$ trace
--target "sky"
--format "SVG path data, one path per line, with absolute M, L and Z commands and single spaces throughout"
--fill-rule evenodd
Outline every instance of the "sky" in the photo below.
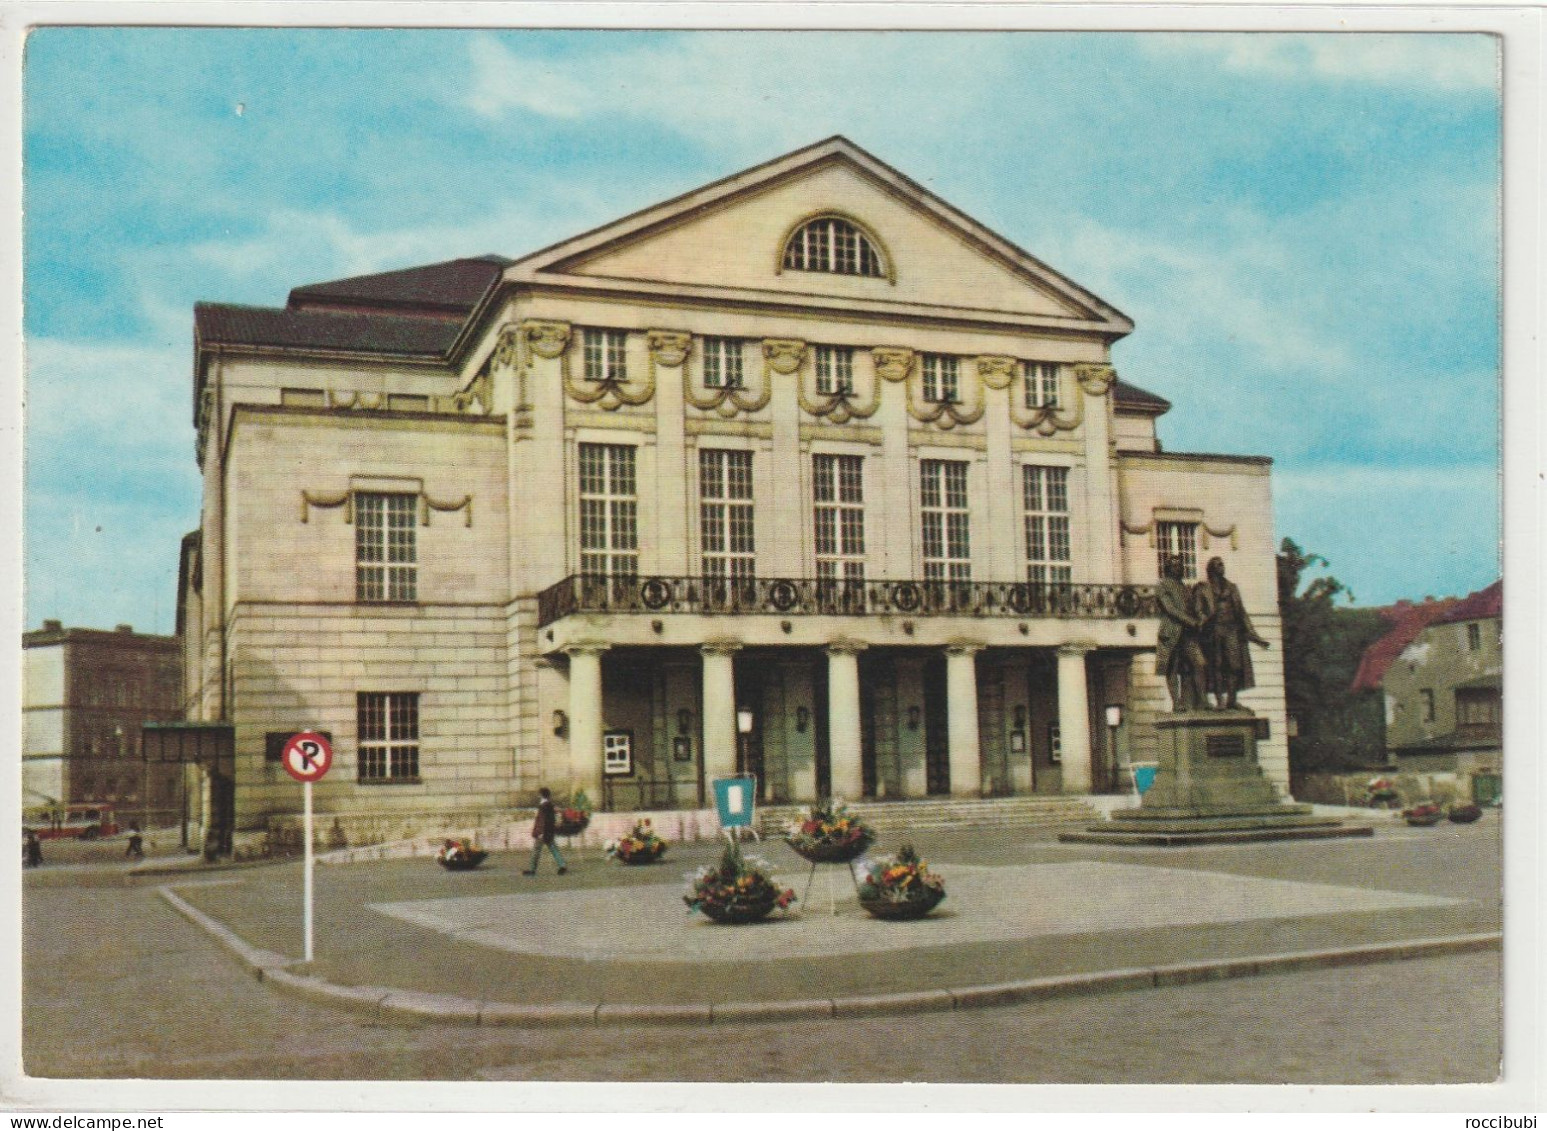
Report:
M 1322 556 L 1361 606 L 1476 590 L 1499 577 L 1499 96 L 1496 40 L 1479 34 L 1357 34 L 445 31 L 41 28 L 29 36 L 24 60 L 25 628 L 49 618 L 74 626 L 173 631 L 179 539 L 198 524 L 199 479 L 191 420 L 192 308 L 196 301 L 281 306 L 294 285 L 487 253 L 517 256 L 831 135 L 841 133 L 1132 317 L 1137 329 L 1112 350 L 1119 376 L 1174 402 L 1159 428 L 1166 449 L 1271 455 L 1277 533 Z

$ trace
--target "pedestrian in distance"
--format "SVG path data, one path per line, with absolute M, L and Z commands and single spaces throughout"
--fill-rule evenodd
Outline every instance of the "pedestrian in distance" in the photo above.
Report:
M 566 863 L 555 842 L 556 810 L 548 786 L 539 789 L 539 800 L 536 815 L 532 829 L 533 850 L 529 868 L 523 871 L 524 875 L 535 875 L 541 856 L 542 850 L 546 846 L 557 866 L 558 874 L 563 875 L 567 870 Z
M 40 839 L 35 831 L 28 829 L 24 835 L 24 859 L 27 867 L 40 867 L 43 862 L 43 857 Z
M 128 832 L 125 856 L 129 858 L 144 859 L 143 845 L 143 835 L 137 823 L 132 823 Z

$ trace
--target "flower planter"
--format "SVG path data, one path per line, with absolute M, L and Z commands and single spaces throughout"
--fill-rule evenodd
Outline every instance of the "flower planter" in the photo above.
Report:
M 1443 812 L 1436 806 L 1420 806 L 1403 812 L 1403 817 L 1410 826 L 1419 827 L 1429 827 L 1438 824 L 1444 817 Z
M 714 905 L 706 902 L 699 906 L 699 910 L 716 923 L 733 924 L 742 924 L 755 922 L 765 918 L 773 911 L 777 901 L 777 896 L 771 893 L 765 897 L 747 900 L 737 900 L 721 905 Z
M 885 898 L 860 899 L 861 906 L 871 915 L 879 919 L 900 920 L 918 919 L 928 915 L 945 897 L 945 892 L 925 888 L 907 899 L 897 900 Z
M 1473 823 L 1480 819 L 1482 812 L 1481 808 L 1474 804 L 1452 806 L 1448 813 L 1448 817 L 1451 822 L 1460 824 Z
M 665 851 L 664 843 L 656 842 L 660 846 L 637 849 L 626 849 L 620 846 L 615 852 L 616 858 L 625 864 L 635 866 L 653 864 L 663 856 Z
M 850 862 L 864 853 L 871 843 L 870 836 L 864 836 L 857 839 L 843 842 L 823 840 L 807 840 L 791 839 L 787 841 L 792 850 L 808 861 L 826 864 Z
M 487 859 L 488 853 L 484 851 L 474 851 L 460 854 L 453 858 L 437 858 L 440 865 L 448 871 L 469 871 L 475 869 Z
M 589 825 L 589 816 L 576 821 L 565 820 L 561 818 L 555 824 L 555 835 L 559 836 L 570 837 L 581 834 Z

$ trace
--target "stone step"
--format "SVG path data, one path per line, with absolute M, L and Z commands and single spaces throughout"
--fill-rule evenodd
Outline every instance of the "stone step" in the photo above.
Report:
M 849 810 L 879 832 L 892 833 L 911 830 L 942 829 L 968 826 L 1024 828 L 1086 823 L 1096 818 L 1097 812 L 1081 797 L 1032 797 L 1013 798 L 916 800 L 849 804 Z M 764 830 L 777 830 L 805 815 L 807 806 L 777 805 L 758 810 Z

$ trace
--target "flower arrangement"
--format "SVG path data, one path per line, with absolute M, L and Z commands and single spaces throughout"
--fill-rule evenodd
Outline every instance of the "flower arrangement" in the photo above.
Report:
M 757 858 L 743 856 L 738 845 L 733 842 L 725 850 L 718 865 L 703 867 L 689 877 L 688 889 L 683 897 L 690 910 L 700 912 L 716 922 L 729 923 L 749 923 L 765 918 L 774 908 L 784 911 L 797 900 L 793 889 L 780 889 L 769 876 L 769 864 Z
M 584 831 L 591 819 L 591 804 L 584 790 L 579 790 L 570 803 L 558 810 L 555 827 L 555 834 L 561 836 L 574 836 Z
M 605 851 L 608 856 L 630 865 L 641 865 L 655 862 L 666 850 L 668 843 L 656 835 L 649 819 L 645 818 L 636 822 L 630 834 L 606 845 Z
M 1401 815 L 1409 825 L 1418 826 L 1431 826 L 1436 824 L 1443 818 L 1444 814 L 1440 805 L 1431 801 L 1425 801 L 1402 811 Z
M 1367 803 L 1373 806 L 1386 806 L 1399 800 L 1399 796 L 1395 783 L 1388 778 L 1378 777 L 1368 782 L 1366 788 L 1366 797 Z
M 813 806 L 802 820 L 790 822 L 784 839 L 797 854 L 808 860 L 819 863 L 838 863 L 850 861 L 861 855 L 875 839 L 874 831 L 850 811 L 842 801 L 834 799 Z
M 928 914 L 946 896 L 943 878 L 929 870 L 911 845 L 903 845 L 892 859 L 879 863 L 869 863 L 859 886 L 859 902 L 870 914 L 879 918 L 917 918 Z
M 1447 816 L 1451 822 L 1461 824 L 1472 823 L 1480 819 L 1482 815 L 1482 808 L 1475 803 L 1468 802 L 1454 804 L 1449 808 Z
M 487 857 L 487 852 L 478 849 L 470 840 L 464 839 L 455 840 L 447 839 L 436 854 L 436 860 L 441 866 L 450 870 L 470 870 L 479 866 Z

